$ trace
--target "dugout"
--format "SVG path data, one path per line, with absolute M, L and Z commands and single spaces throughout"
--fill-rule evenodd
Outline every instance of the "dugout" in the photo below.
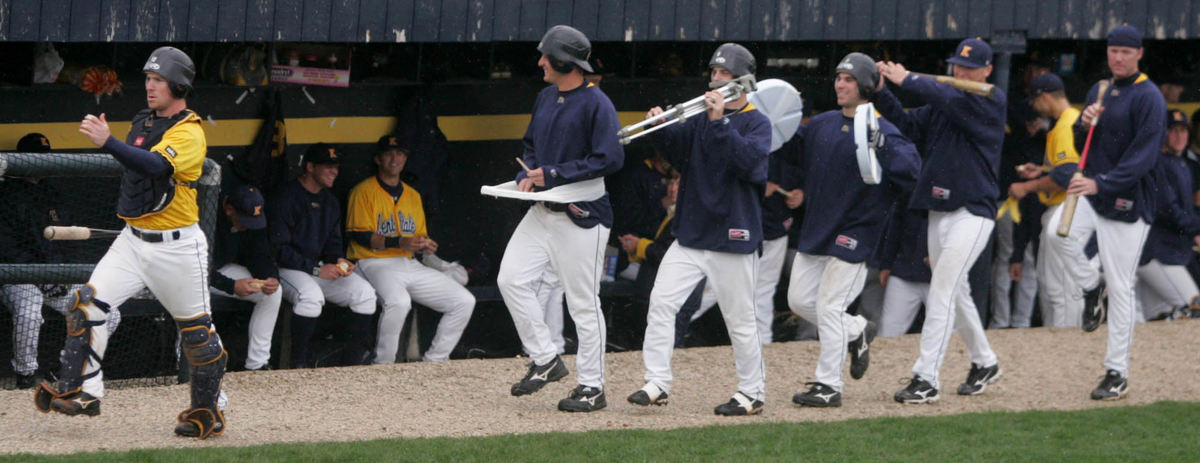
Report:
M 704 88 L 707 57 L 720 42 L 737 41 L 749 46 L 759 60 L 759 78 L 784 78 L 803 92 L 806 107 L 819 112 L 833 107 L 830 73 L 840 57 L 853 50 L 905 63 L 910 69 L 934 73 L 945 71 L 944 59 L 961 37 L 1008 38 L 1026 45 L 1011 57 L 1007 79 L 1012 95 L 1020 94 L 1025 66 L 1034 62 L 1066 74 L 1069 95 L 1077 101 L 1104 70 L 1104 33 L 1121 22 L 1137 25 L 1148 37 L 1142 68 L 1156 80 L 1182 86 L 1179 105 L 1190 114 L 1200 106 L 1196 63 L 1200 61 L 1200 2 L 1101 1 L 1061 0 L 1056 2 L 937 0 L 819 2 L 738 0 L 708 3 L 695 0 L 635 1 L 452 1 L 238 0 L 200 1 L 107 0 L 94 2 L 0 0 L 0 54 L 7 64 L 0 71 L 0 150 L 12 149 L 20 136 L 35 130 L 47 134 L 56 150 L 86 153 L 88 144 L 75 130 L 83 113 L 107 112 L 112 120 L 125 121 L 144 105 L 139 67 L 151 50 L 169 42 L 195 57 L 199 73 L 191 107 L 204 117 L 212 159 L 219 163 L 244 151 L 258 133 L 271 87 L 281 92 L 281 112 L 286 121 L 289 159 L 295 160 L 308 144 L 319 141 L 338 143 L 349 156 L 333 190 L 343 199 L 351 186 L 369 174 L 370 144 L 382 134 L 429 117 L 445 138 L 443 151 L 409 163 L 435 191 L 424 191 L 431 230 L 441 243 L 443 258 L 473 263 L 482 301 L 463 340 L 488 339 L 487 351 L 499 352 L 515 338 L 508 315 L 486 288 L 521 209 L 520 203 L 480 197 L 477 187 L 510 179 L 534 95 L 542 86 L 536 66 L 536 42 L 550 24 L 569 23 L 591 36 L 601 84 L 626 122 L 637 121 L 648 107 L 683 102 Z M 249 55 L 287 57 L 286 49 L 325 50 L 307 65 L 334 68 L 348 64 L 349 87 L 284 84 L 245 86 L 228 74 L 230 61 L 244 65 Z M 71 72 L 102 66 L 114 70 L 123 87 L 119 94 L 97 97 L 73 83 L 33 83 L 34 62 L 49 43 Z M 99 223 L 112 224 L 109 190 L 100 182 L 93 187 L 72 183 L 75 195 L 84 190 Z M 644 144 L 629 147 L 627 166 L 646 153 Z M 0 322 L 0 362 L 11 330 Z M 434 311 L 418 311 L 423 324 L 435 319 Z M 328 55 L 339 55 L 338 64 L 329 64 Z

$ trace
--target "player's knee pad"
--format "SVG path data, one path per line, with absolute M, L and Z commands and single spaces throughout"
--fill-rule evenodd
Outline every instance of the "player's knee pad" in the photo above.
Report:
M 217 410 L 216 402 L 220 392 L 220 383 L 224 374 L 227 356 L 219 337 L 212 326 L 211 317 L 206 314 L 190 320 L 176 320 L 180 330 L 180 340 L 181 348 L 188 360 L 190 366 L 192 409 L 202 409 Z

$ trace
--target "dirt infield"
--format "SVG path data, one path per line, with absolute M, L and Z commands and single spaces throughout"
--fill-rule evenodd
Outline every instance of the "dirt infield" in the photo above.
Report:
M 28 391 L 0 391 L 0 452 L 60 453 L 157 447 L 242 446 L 280 442 L 481 435 L 632 428 L 663 428 L 772 421 L 818 421 L 887 416 L 936 415 L 992 410 L 1071 409 L 1139 404 L 1163 400 L 1200 401 L 1200 365 L 1195 356 L 1200 320 L 1140 324 L 1136 332 L 1129 397 L 1119 402 L 1098 403 L 1086 397 L 1101 378 L 1106 331 L 1027 329 L 988 332 L 1005 374 L 980 397 L 961 397 L 952 393 L 969 369 L 961 340 L 954 338 L 943 369 L 942 401 L 934 405 L 902 406 L 892 401 L 892 394 L 905 385 L 916 352 L 917 336 L 877 340 L 872 347 L 872 365 L 863 381 L 847 380 L 843 407 L 836 409 L 797 408 L 789 399 L 812 375 L 818 352 L 817 342 L 789 342 L 766 347 L 768 398 L 763 416 L 734 418 L 713 416 L 712 407 L 727 400 L 736 385 L 729 347 L 682 349 L 675 354 L 676 383 L 668 406 L 643 408 L 626 403 L 625 397 L 643 384 L 640 351 L 607 355 L 608 409 L 580 416 L 556 411 L 556 404 L 574 384 L 574 374 L 534 395 L 518 398 L 509 395 L 509 386 L 525 372 L 523 359 L 453 361 L 441 364 L 413 364 L 295 371 L 247 372 L 228 374 L 225 388 L 231 400 L 226 434 L 203 442 L 173 436 L 174 416 L 187 405 L 187 386 L 110 390 L 103 401 L 103 415 L 93 418 L 38 414 Z

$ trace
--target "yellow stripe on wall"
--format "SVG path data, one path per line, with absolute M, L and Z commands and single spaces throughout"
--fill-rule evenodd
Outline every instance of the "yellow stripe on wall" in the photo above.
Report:
M 320 117 L 316 118 L 286 118 L 288 141 L 294 144 L 308 144 L 318 142 L 343 143 L 373 143 L 382 135 L 392 131 L 396 123 L 395 117 Z M 442 116 L 438 118 L 438 125 L 450 142 L 476 141 L 521 140 L 531 117 L 528 113 L 502 115 Z M 32 132 L 45 134 L 55 149 L 87 149 L 95 147 L 78 130 L 79 122 L 56 122 L 52 123 L 20 123 L 0 124 L 0 150 L 12 150 L 23 135 Z M 262 119 L 241 119 L 215 120 L 216 126 L 206 119 L 201 122 L 210 147 L 247 146 L 252 143 L 262 123 Z M 643 120 L 645 113 L 638 111 L 618 112 L 619 123 L 624 126 Z M 130 123 L 126 122 L 110 122 L 110 128 L 119 139 L 129 131 Z M 1190 115 L 1200 107 L 1200 102 L 1167 105 L 1173 109 L 1180 109 Z

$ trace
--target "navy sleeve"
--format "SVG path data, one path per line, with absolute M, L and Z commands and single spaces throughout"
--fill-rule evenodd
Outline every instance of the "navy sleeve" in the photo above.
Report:
M 803 189 L 806 170 L 803 160 L 804 140 L 807 131 L 807 127 L 802 125 L 798 127 L 796 133 L 776 151 L 771 154 L 771 156 L 776 156 L 781 158 L 784 163 L 784 167 L 788 169 L 788 176 L 786 177 L 791 179 L 786 186 L 782 184 L 780 186 L 786 189 L 798 188 Z
M 583 158 L 554 165 L 542 166 L 547 173 L 546 178 L 547 186 L 551 187 L 604 176 L 620 170 L 624 161 L 624 151 L 616 134 L 620 129 L 616 111 L 609 100 L 597 97 L 593 106 L 590 120 L 592 125 L 589 137 L 590 145 L 587 153 Z
M 1180 192 L 1180 185 L 1178 185 L 1165 162 L 1160 161 L 1154 171 L 1156 187 L 1156 201 L 1163 207 L 1157 214 L 1159 220 L 1165 221 L 1190 237 L 1200 235 L 1200 219 L 1189 204 L 1183 203 L 1180 198 L 1191 196 Z
M 324 262 L 329 263 L 336 263 L 339 258 L 344 258 L 345 253 L 343 245 L 342 230 L 340 215 L 340 208 L 337 207 L 336 200 L 329 201 L 332 206 L 328 208 L 323 208 L 327 215 L 326 219 L 330 232 L 324 243 L 321 255 Z
M 229 294 L 236 294 L 234 289 L 236 281 L 226 276 L 219 271 L 214 269 L 210 275 L 210 286 Z
M 928 124 L 930 106 L 923 106 L 906 112 L 898 98 L 886 87 L 877 94 L 874 103 L 877 110 L 903 134 L 913 142 L 920 143 L 924 140 L 924 131 Z
M 147 177 L 157 178 L 169 176 L 174 172 L 171 164 L 163 156 L 156 153 L 131 146 L 116 139 L 110 135 L 102 148 L 113 155 L 122 165 Z
M 268 221 L 271 246 L 277 249 L 276 261 L 280 267 L 302 271 L 308 274 L 315 265 L 317 260 L 306 258 L 302 253 L 300 247 L 291 233 L 291 229 L 295 227 L 298 214 L 287 213 L 294 199 L 285 194 L 268 203 Z
M 522 139 L 524 149 L 522 153 L 522 159 L 526 165 L 531 165 L 535 162 L 534 135 L 533 131 L 535 126 L 533 123 L 537 116 L 537 112 L 542 98 L 541 93 L 539 93 L 532 110 L 531 115 L 531 121 Z M 518 183 L 527 176 L 525 170 L 520 168 L 514 180 Z
M 902 88 L 916 95 L 930 107 L 935 108 L 945 113 L 949 122 L 975 139 L 987 139 L 990 135 L 990 128 L 997 122 L 1003 127 L 1006 109 L 1002 99 L 1003 92 L 997 91 L 997 97 L 988 97 L 972 94 L 938 82 L 933 79 L 909 73 L 903 82 Z M 999 117 L 999 121 L 994 120 Z
M 1072 177 L 1078 170 L 1078 163 L 1064 163 L 1064 164 L 1054 167 L 1048 174 L 1053 182 L 1058 185 L 1063 189 L 1066 190 Z
M 1109 172 L 1096 176 L 1095 181 L 1100 192 L 1113 195 L 1131 188 L 1154 167 L 1157 158 L 1165 141 L 1166 118 L 1167 110 L 1162 98 L 1157 93 L 1157 89 L 1153 89 L 1157 98 L 1152 98 L 1144 91 L 1130 109 L 1131 114 L 1134 114 L 1137 129 L 1129 145 L 1121 155 L 1120 160 Z
M 274 259 L 271 255 L 271 249 L 268 234 L 265 230 L 248 230 L 243 233 L 247 234 L 250 248 L 248 260 L 245 264 L 253 277 L 260 279 L 275 278 L 279 278 L 278 267 Z
M 877 253 L 880 270 L 891 270 L 899 250 L 900 236 L 905 213 L 907 214 L 906 207 L 907 201 L 897 201 L 893 208 L 880 241 Z
M 707 121 L 706 130 L 702 138 L 706 145 L 704 148 L 713 152 L 726 153 L 732 168 L 742 180 L 757 184 L 765 184 L 767 177 L 767 161 L 771 138 L 770 124 L 764 116 L 751 122 L 744 135 L 730 127 L 732 123 L 728 117 L 715 121 Z
M 686 136 L 692 132 L 684 127 L 695 122 L 687 121 L 681 121 L 661 129 L 650 135 L 651 140 L 667 158 L 671 165 L 681 172 L 683 171 L 691 152 L 690 139 Z
M 907 195 L 911 193 L 915 187 L 921 168 L 921 158 L 914 144 L 906 138 L 893 126 L 885 120 L 880 128 L 885 136 L 884 145 L 878 154 L 881 155 L 881 166 L 885 172 L 888 183 Z

